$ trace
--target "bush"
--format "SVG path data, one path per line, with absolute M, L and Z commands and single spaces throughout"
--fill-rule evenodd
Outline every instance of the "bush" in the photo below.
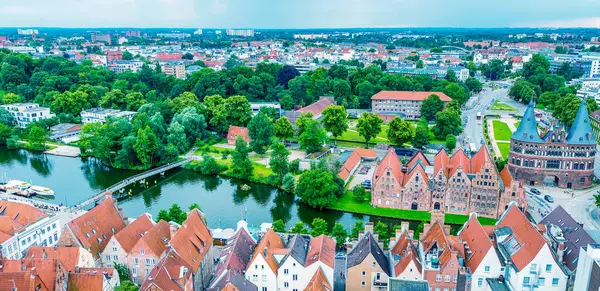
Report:
M 355 201 L 359 203 L 363 203 L 364 202 L 367 195 L 367 193 L 364 187 L 360 185 L 356 185 L 352 190 L 352 193 Z
M 229 150 L 224 150 L 222 153 L 222 159 L 227 159 L 231 153 L 231 151 Z
M 298 159 L 294 159 L 296 160 L 292 160 L 289 164 L 289 170 L 292 172 L 296 173 L 300 170 L 299 168 L 300 164 L 300 160 Z
M 295 180 L 294 176 L 290 173 L 288 173 L 283 177 L 282 182 L 282 187 L 284 191 L 291 193 L 293 193 L 295 189 Z
M 212 157 L 206 154 L 204 155 L 203 156 L 203 161 L 200 163 L 199 168 L 200 172 L 205 175 L 216 175 L 228 169 L 225 165 L 221 165 Z

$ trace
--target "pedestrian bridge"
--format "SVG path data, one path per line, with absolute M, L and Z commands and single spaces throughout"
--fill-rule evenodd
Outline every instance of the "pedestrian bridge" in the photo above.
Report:
M 106 192 L 115 193 L 121 190 L 128 186 L 137 182 L 158 174 L 161 174 L 167 171 L 175 168 L 180 167 L 192 160 L 193 155 L 186 155 L 184 160 L 167 164 L 130 177 L 115 184 L 109 187 L 105 190 L 89 198 L 84 200 L 73 206 L 73 208 L 80 209 L 87 206 L 91 204 L 97 204 L 101 202 L 106 196 Z

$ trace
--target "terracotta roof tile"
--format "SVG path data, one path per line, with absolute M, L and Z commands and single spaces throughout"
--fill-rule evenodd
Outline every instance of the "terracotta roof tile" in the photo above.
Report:
M 175 251 L 169 251 L 166 256 L 164 256 L 152 270 L 140 287 L 139 291 L 148 291 L 165 290 L 172 291 L 187 290 L 183 288 L 184 282 L 189 282 L 192 278 L 193 271 L 189 270 L 192 267 L 181 257 Z M 188 268 L 189 271 L 182 277 L 180 275 L 183 268 Z
M 458 151 L 453 154 L 450 159 L 450 166 L 452 166 L 449 171 L 449 175 L 447 176 L 451 176 L 458 167 L 461 166 L 466 173 L 472 173 L 471 170 L 470 160 L 469 159 L 464 152 L 462 148 L 459 148 Z
M 442 267 L 448 262 L 451 257 L 451 242 L 448 237 L 439 221 L 436 221 L 430 228 L 424 236 L 421 241 L 423 245 L 423 252 L 425 253 L 429 252 L 431 248 L 436 244 L 438 249 L 439 255 L 439 263 Z
M 89 250 L 97 259 L 112 236 L 124 228 L 125 224 L 114 203 L 112 198 L 107 198 L 102 202 L 91 210 L 68 223 L 67 225 L 83 247 Z
M 79 247 L 47 247 L 33 246 L 28 249 L 27 256 L 26 254 L 25 258 L 32 259 L 57 259 L 61 262 L 68 272 L 74 272 L 77 265 L 78 264 L 80 249 Z
M 269 229 L 262 238 L 258 244 L 250 261 L 251 262 L 255 260 L 257 256 L 262 256 L 267 263 L 275 275 L 277 273 L 278 265 L 277 261 L 273 255 L 276 250 L 285 250 L 285 254 L 287 251 L 283 242 L 279 236 L 271 229 Z M 267 255 L 265 258 L 265 250 Z
M 429 92 L 407 91 L 380 91 L 380 92 L 372 96 L 371 100 L 410 100 L 423 101 L 428 97 L 433 94 L 438 95 L 442 101 L 446 102 L 450 102 L 452 99 L 443 92 Z
M 423 151 L 418 151 L 407 163 L 407 167 L 408 169 L 412 169 L 416 164 L 420 163 L 424 166 L 431 166 L 430 162 L 429 161 L 424 155 L 422 152 Z
M 471 158 L 472 172 L 473 173 L 478 173 L 485 164 L 489 162 L 493 164 L 493 160 L 492 160 L 487 148 L 484 144 L 475 155 Z
M 213 239 L 207 226 L 204 221 L 200 211 L 195 208 L 188 213 L 187 219 L 177 231 L 171 240 L 172 247 L 179 255 L 184 260 L 192 267 L 192 271 L 195 272 L 199 267 L 204 257 L 212 245 L 213 243 Z
M 428 186 L 429 188 L 429 178 L 425 171 L 423 167 L 419 162 L 407 175 L 404 181 L 405 185 L 412 177 L 412 176 L 418 173 L 420 173 L 420 175 L 424 182 L 427 188 Z
M 246 127 L 242 127 L 230 125 L 227 136 L 229 140 L 233 140 L 234 142 L 239 134 L 244 139 L 248 144 L 251 140 L 248 133 L 248 129 Z
M 5 260 L 1 261 L 2 269 L 0 273 L 27 273 L 31 276 L 35 276 L 42 286 L 41 290 L 46 290 L 51 291 L 55 290 L 57 277 L 67 273 L 61 262 L 57 259 L 23 259 L 21 260 Z
M 325 235 L 321 235 L 312 239 L 309 244 L 309 248 L 306 261 L 306 267 L 307 267 L 318 261 L 320 261 L 324 264 L 334 269 L 335 253 L 335 249 L 336 243 L 333 239 Z
M 436 155 L 434 161 L 434 173 L 437 174 L 441 168 L 442 169 L 444 170 L 444 176 L 448 174 L 446 170 L 447 166 L 449 163 L 449 157 L 446 152 L 445 149 L 441 149 Z
M 68 276 L 69 276 L 68 285 L 68 290 L 87 291 L 94 291 L 103 290 L 103 277 L 102 273 L 98 274 L 69 273 Z
M 2 222 L 0 225 L 0 231 L 10 235 L 14 235 L 14 231 L 20 231 L 38 220 L 48 216 L 46 213 L 29 204 L 18 202 L 6 201 L 2 200 L 0 203 L 0 218 Z
M 407 232 L 403 232 L 401 236 L 398 239 L 396 243 L 390 251 L 394 262 L 396 257 L 399 257 L 399 259 L 396 263 L 392 263 L 392 267 L 394 271 L 394 276 L 398 276 L 404 271 L 411 261 L 413 261 L 419 272 L 422 272 L 421 265 L 419 258 L 418 252 L 416 247 L 408 236 Z
M 28 272 L 0 272 L 0 290 L 13 290 L 24 291 L 28 291 L 47 290 L 49 289 L 42 288 L 42 284 L 40 279 L 36 276 L 27 271 Z
M 142 238 L 146 232 L 152 228 L 154 224 L 150 217 L 148 213 L 144 213 L 120 231 L 114 235 L 116 239 L 124 250 L 129 253 L 134 246 L 138 240 Z
M 383 176 L 387 169 L 390 169 L 391 173 L 402 186 L 404 175 L 401 170 L 402 164 L 395 152 L 394 149 L 389 149 L 388 153 L 385 156 L 377 166 L 375 170 L 374 177 L 374 183 Z
M 253 254 L 256 244 L 254 240 L 246 230 L 245 228 L 240 228 L 228 241 L 226 245 L 221 252 L 220 256 L 221 260 L 217 266 L 214 276 L 215 280 L 210 285 L 212 289 L 219 286 L 223 286 L 223 280 L 218 279 L 225 276 L 222 274 L 228 271 L 243 275 L 247 267 Z
M 321 114 L 324 109 L 331 105 L 335 105 L 336 104 L 333 98 L 334 97 L 321 96 L 319 100 L 307 106 L 297 110 L 295 111 L 301 113 L 308 112 L 312 113 L 312 114 L 314 118 L 318 118 Z
M 156 256 L 160 257 L 163 253 L 167 245 L 170 240 L 170 224 L 163 220 L 162 220 L 157 223 L 149 230 L 144 235 L 141 240 L 147 245 Z
M 483 261 L 488 251 L 493 250 L 493 245 L 489 238 L 488 234 L 477 219 L 476 215 L 472 215 L 467 222 L 459 232 L 459 236 L 465 244 L 469 245 L 470 255 L 468 250 L 465 255 L 466 264 L 471 270 L 471 272 L 475 272 L 480 263 Z
M 502 180 L 505 187 L 508 187 L 512 185 L 512 177 L 508 169 L 508 167 L 503 167 L 505 168 L 501 171 L 499 175 Z
M 333 289 L 331 285 L 323 271 L 321 267 L 319 266 L 317 270 L 314 274 L 309 282 L 305 288 L 304 291 L 332 291 Z
M 360 148 L 356 148 L 352 153 L 346 161 L 342 166 L 338 173 L 338 175 L 341 179 L 346 180 L 350 175 L 352 171 L 361 160 L 363 158 L 367 158 L 376 159 L 377 153 L 373 150 Z

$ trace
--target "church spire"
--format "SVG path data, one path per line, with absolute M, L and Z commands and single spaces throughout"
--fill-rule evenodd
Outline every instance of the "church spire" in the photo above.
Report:
M 589 118 L 586 101 L 582 100 L 579 107 L 577 114 L 573 123 L 568 133 L 567 139 L 567 143 L 572 144 L 596 144 L 595 137 L 592 130 Z
M 538 132 L 537 125 L 534 112 L 534 102 L 532 98 L 524 113 L 519 126 L 515 132 L 511 137 L 511 139 L 526 142 L 534 142 L 543 143 L 543 141 L 540 137 Z

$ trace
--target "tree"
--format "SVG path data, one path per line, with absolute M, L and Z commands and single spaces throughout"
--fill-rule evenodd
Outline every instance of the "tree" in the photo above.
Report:
M 587 109 L 589 113 L 591 113 L 599 109 L 598 103 L 597 102 L 594 98 L 590 97 L 587 97 L 585 100 Z
M 431 94 L 424 100 L 421 106 L 421 117 L 426 119 L 426 121 L 433 121 L 435 120 L 435 116 L 436 114 L 444 109 L 444 104 L 441 100 L 439 96 L 435 94 Z
M 350 98 L 352 94 L 352 92 L 350 84 L 347 80 L 336 79 L 333 83 L 333 94 L 334 92 L 335 101 L 342 106 L 347 107 L 348 101 Z
M 187 60 L 192 60 L 194 59 L 194 55 L 188 52 L 186 53 L 182 56 L 182 59 Z
M 225 100 L 224 108 L 227 115 L 227 120 L 231 125 L 240 126 L 246 126 L 252 117 L 252 111 L 249 103 L 245 96 L 235 95 L 237 96 L 231 96 L 226 99 Z
M 133 54 L 126 50 L 122 53 L 122 60 L 133 60 L 134 58 Z
M 216 175 L 226 170 L 227 167 L 225 165 L 221 165 L 217 162 L 215 158 L 207 154 L 206 154 L 201 157 L 203 158 L 201 162 L 199 167 L 200 171 L 203 175 Z
M 293 174 L 288 172 L 283 178 L 282 183 L 282 187 L 284 191 L 291 193 L 293 193 L 295 189 L 295 179 Z
M 294 132 L 291 122 L 289 121 L 287 117 L 283 116 L 276 121 L 273 127 L 274 135 L 280 139 L 286 139 L 292 137 Z
M 472 92 L 477 93 L 481 91 L 483 87 L 480 81 L 475 78 L 471 77 L 470 77 L 465 80 L 465 84 L 469 89 Z
M 593 195 L 595 202 L 594 202 L 597 207 L 600 207 L 600 191 L 597 191 L 597 194 Z
M 198 138 L 202 138 L 206 136 L 206 129 L 207 125 L 204 116 L 198 113 L 196 107 L 186 107 L 179 113 L 173 116 L 172 122 L 178 122 L 184 127 L 188 145 L 192 145 Z
M 424 62 L 421 60 L 417 60 L 416 65 L 415 65 L 417 69 L 425 68 L 424 67 Z
M 181 208 L 178 204 L 174 203 L 169 209 L 168 213 L 169 215 L 170 221 L 173 221 L 179 224 L 181 224 L 186 220 L 187 216 L 186 214 Z
M 289 165 L 288 161 L 290 152 L 286 148 L 284 144 L 280 142 L 275 142 L 272 146 L 271 158 L 269 162 L 269 166 L 270 166 L 274 174 L 278 176 L 280 182 L 283 178 L 289 171 Z
M 415 133 L 415 129 L 411 123 L 400 118 L 400 117 L 396 117 L 388 124 L 388 138 L 392 144 L 401 146 L 405 143 L 411 141 L 414 137 Z
M 160 147 L 160 142 L 155 135 L 149 125 L 143 129 L 138 129 L 137 136 L 133 148 L 138 158 L 142 163 L 144 167 L 148 168 L 154 165 L 155 161 L 161 153 L 159 153 Z
M 296 119 L 295 123 L 298 130 L 297 131 L 298 136 L 299 136 L 304 132 L 307 127 L 309 123 L 313 121 L 313 116 L 311 112 L 304 112 Z
M 449 97 L 454 100 L 458 100 L 459 104 L 464 104 L 467 100 L 467 96 L 468 98 L 467 92 L 465 92 L 465 88 L 455 83 L 450 83 L 444 87 L 443 92 L 445 94 Z
M 131 280 L 125 280 L 121 279 L 120 282 L 121 282 L 119 286 L 116 286 L 114 290 L 117 291 L 138 291 L 139 289 L 139 287 L 134 284 Z
M 179 153 L 182 153 L 187 149 L 188 145 L 184 127 L 176 121 L 175 121 L 173 122 L 172 122 L 168 129 L 168 134 L 169 132 L 167 139 L 168 143 L 172 144 L 177 148 Z
M 370 82 L 366 80 L 358 84 L 355 89 L 357 92 L 359 98 L 359 102 L 360 108 L 367 108 L 369 105 L 371 101 L 371 97 L 376 94 L 376 87 Z
M 177 113 L 182 111 L 185 108 L 190 107 L 199 108 L 200 101 L 199 100 L 197 96 L 190 92 L 185 92 L 180 95 L 174 98 L 170 103 L 171 109 L 172 107 L 173 112 Z
M 324 143 L 327 137 L 327 135 L 325 131 L 318 122 L 311 119 L 306 126 L 306 128 L 299 138 L 300 148 L 308 153 L 308 154 L 321 151 Z
M 248 124 L 248 133 L 251 139 L 250 144 L 252 150 L 258 154 L 263 154 L 266 152 L 266 148 L 271 144 L 271 138 L 273 134 L 273 126 L 271 121 L 264 113 L 260 112 L 252 118 Z
M 501 78 L 504 74 L 506 70 L 506 67 L 503 60 L 492 60 L 487 64 L 485 64 L 480 66 L 480 70 L 484 76 L 491 80 L 497 80 Z
M 301 74 L 299 72 L 294 66 L 288 65 L 284 65 L 281 69 L 277 74 L 277 83 L 284 86 L 286 88 L 288 88 L 288 82 Z
M 523 65 L 522 76 L 527 79 L 535 75 L 542 74 L 547 74 L 550 68 L 550 62 L 541 54 L 537 53 L 532 56 L 531 60 Z
M 11 137 L 12 132 L 12 128 L 10 126 L 3 124 L 5 123 L 0 123 L 0 146 L 6 146 L 8 143 L 8 141 Z
M 429 144 L 430 140 L 430 132 L 428 124 L 426 120 L 422 118 L 417 124 L 417 126 L 415 132 L 415 136 L 414 136 L 412 144 L 415 148 L 422 149 Z
M 334 138 L 334 144 L 338 143 L 337 142 L 337 137 L 341 135 L 348 129 L 348 125 L 347 114 L 343 106 L 335 105 L 331 105 L 326 108 L 322 111 L 323 118 L 322 120 L 324 129 L 331 133 Z
M 253 165 L 248 156 L 250 150 L 245 140 L 239 135 L 236 140 L 235 147 L 234 151 L 231 153 L 232 157 L 231 172 L 234 177 L 242 178 L 246 178 L 252 176 L 253 169 Z
M 563 62 L 559 68 L 557 69 L 556 74 L 561 76 L 565 78 L 565 80 L 569 81 L 573 78 L 572 67 L 570 63 L 568 62 Z
M 355 201 L 359 203 L 363 203 L 367 197 L 368 195 L 364 187 L 360 185 L 356 185 L 352 190 L 353 197 Z
M 9 104 L 20 103 L 22 98 L 18 95 L 13 93 L 5 93 L 4 96 L 0 96 L 2 98 L 0 101 L 2 101 L 2 104 Z
M 445 78 L 448 82 L 452 82 L 456 83 L 459 82 L 459 81 L 456 75 L 456 72 L 452 70 L 448 70 L 446 75 Z
M 359 232 L 364 230 L 363 220 L 358 220 L 354 225 L 352 228 L 351 237 L 357 239 L 358 237 Z
M 281 96 L 279 99 L 282 109 L 287 110 L 292 110 L 294 107 L 294 100 L 291 93 L 290 94 L 289 90 L 285 90 L 281 95 Z
M 446 137 L 445 144 L 447 150 L 451 153 L 454 149 L 456 146 L 456 138 L 454 135 L 450 134 L 449 133 Z
M 29 131 L 29 133 L 27 137 L 27 141 L 29 144 L 29 148 L 36 151 L 42 151 L 46 149 L 45 138 L 46 138 L 46 134 L 44 130 L 40 127 L 37 125 L 33 125 Z
M 314 237 L 318 237 L 316 236 L 327 234 L 327 223 L 324 219 L 317 217 L 312 221 L 311 228 L 312 226 L 311 235 Z
M 300 222 L 297 222 L 291 227 L 290 232 L 294 234 L 308 234 L 309 232 L 303 222 L 299 221 Z
M 356 128 L 360 136 L 364 138 L 366 142 L 366 147 L 368 148 L 370 140 L 378 135 L 381 131 L 383 121 L 377 114 L 373 113 L 364 112 L 358 120 Z
M 189 211 L 196 209 L 200 211 L 202 210 L 200 206 L 198 206 L 200 205 L 196 203 L 192 203 L 188 208 L 188 210 L 191 210 Z
M 462 126 L 462 122 L 459 113 L 453 110 L 446 109 L 436 114 L 436 123 L 433 128 L 433 132 L 435 136 L 439 139 L 444 139 L 449 133 L 456 136 L 460 134 L 463 130 Z
M 0 124 L 3 124 L 8 126 L 12 126 L 15 122 L 16 121 L 14 117 L 9 111 L 2 107 L 0 107 Z
M 274 232 L 281 233 L 285 232 L 285 224 L 281 219 L 274 221 L 271 227 Z
M 378 221 L 375 225 L 373 229 L 374 233 L 378 233 L 379 239 L 383 240 L 386 246 L 389 239 L 389 229 L 388 225 L 387 225 L 381 221 Z
M 301 198 L 302 202 L 314 208 L 322 209 L 330 205 L 335 201 L 337 196 L 340 196 L 343 191 L 343 187 L 335 181 L 335 176 L 330 172 L 320 168 L 312 170 L 306 171 L 300 176 L 296 189 L 296 195 Z
M 343 246 L 345 243 L 348 236 L 348 234 L 346 230 L 342 224 L 340 223 L 336 223 L 333 228 L 330 234 L 331 236 L 335 238 L 336 244 L 339 247 Z

